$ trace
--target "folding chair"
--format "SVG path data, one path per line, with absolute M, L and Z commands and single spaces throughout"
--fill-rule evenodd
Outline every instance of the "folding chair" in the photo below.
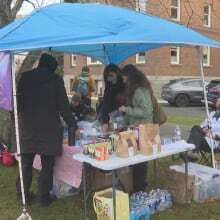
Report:
M 210 151 L 208 151 L 200 150 L 199 152 L 201 159 L 200 157 L 199 163 L 209 166 L 212 166 L 212 157 L 211 148 Z M 216 149 L 214 149 L 214 153 L 215 155 L 220 153 L 220 149 L 218 148 Z

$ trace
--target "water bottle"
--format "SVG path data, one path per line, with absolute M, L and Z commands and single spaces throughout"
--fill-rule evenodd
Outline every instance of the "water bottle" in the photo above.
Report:
M 181 140 L 182 139 L 181 136 L 181 130 L 179 126 L 180 125 L 176 125 L 175 130 L 174 128 L 174 133 L 173 142 L 176 142 Z

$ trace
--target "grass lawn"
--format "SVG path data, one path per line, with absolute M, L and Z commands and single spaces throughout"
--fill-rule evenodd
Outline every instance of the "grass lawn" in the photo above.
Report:
M 203 118 L 197 117 L 190 117 L 174 116 L 168 116 L 168 118 L 167 122 L 175 124 L 188 126 L 191 127 L 194 125 L 198 125 L 201 124 L 202 120 L 203 122 Z
M 30 212 L 33 220 L 83 220 L 83 208 L 82 195 L 77 196 L 58 200 L 52 204 L 49 208 L 41 208 L 35 201 L 29 208 Z M 176 205 L 171 209 L 156 215 L 153 215 L 152 220 L 220 220 L 220 202 L 211 202 L 204 204 L 195 204 L 195 203 L 184 205 Z M 5 168 L 0 166 L 0 214 L 0 220 L 15 220 L 21 213 L 21 209 L 20 204 L 17 200 L 15 193 L 15 181 L 17 173 L 17 167 L 9 168 Z M 161 168 L 166 166 L 171 163 L 172 163 L 170 157 L 169 159 L 160 160 L 159 167 Z M 91 205 L 90 212 L 91 220 L 96 220 L 95 216 L 93 212 L 92 203 Z M 36 189 L 36 178 L 34 178 L 33 188 Z M 159 182 L 164 180 L 159 177 Z M 34 176 L 37 176 L 36 172 Z
M 83 220 L 83 207 L 82 195 L 67 198 L 58 200 L 52 204 L 49 208 L 41 208 L 35 201 L 29 208 L 30 212 L 33 220 Z M 204 204 L 197 204 L 193 203 L 184 205 L 174 205 L 172 209 L 166 211 L 159 214 L 153 216 L 150 220 L 220 220 L 220 202 L 217 201 Z M 15 181 L 17 174 L 17 166 L 10 168 L 6 168 L 0 165 L 0 220 L 15 220 L 21 213 L 21 208 L 20 204 L 17 200 L 15 193 Z M 189 126 L 200 123 L 202 119 L 196 118 L 187 118 L 189 119 L 178 117 L 169 117 L 169 122 L 171 123 L 188 125 Z M 159 161 L 159 168 L 163 173 L 163 168 L 171 164 L 175 163 L 179 163 L 181 161 L 172 161 L 170 157 Z M 93 211 L 92 204 L 90 204 L 90 212 L 91 220 L 95 220 L 96 219 Z M 37 173 L 34 173 L 33 189 L 36 193 L 36 179 Z M 152 174 L 151 163 L 149 169 L 149 178 L 151 183 L 153 183 Z M 158 181 L 159 185 L 164 183 L 163 177 L 159 177 Z

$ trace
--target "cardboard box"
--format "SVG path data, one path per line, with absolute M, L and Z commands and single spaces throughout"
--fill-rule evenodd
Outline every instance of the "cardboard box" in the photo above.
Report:
M 101 190 L 110 187 L 112 187 L 112 174 L 111 172 L 107 172 L 94 168 L 90 166 L 87 166 L 86 170 L 87 182 L 88 188 L 92 189 L 94 191 Z M 131 168 L 127 167 L 117 170 L 117 175 L 119 180 L 117 186 L 119 188 L 128 193 L 132 192 L 133 188 L 133 173 Z

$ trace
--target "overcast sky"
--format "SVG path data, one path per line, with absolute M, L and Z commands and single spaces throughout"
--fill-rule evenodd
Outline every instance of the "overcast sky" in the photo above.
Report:
M 21 9 L 19 13 L 20 14 L 24 15 L 25 13 L 25 15 L 28 14 L 33 10 L 34 10 L 33 6 L 30 4 L 26 2 L 24 2 Z M 44 6 L 50 4 L 56 3 L 60 3 L 61 0 L 38 0 L 39 4 L 41 4 L 41 6 Z M 33 0 L 34 3 L 36 0 Z

